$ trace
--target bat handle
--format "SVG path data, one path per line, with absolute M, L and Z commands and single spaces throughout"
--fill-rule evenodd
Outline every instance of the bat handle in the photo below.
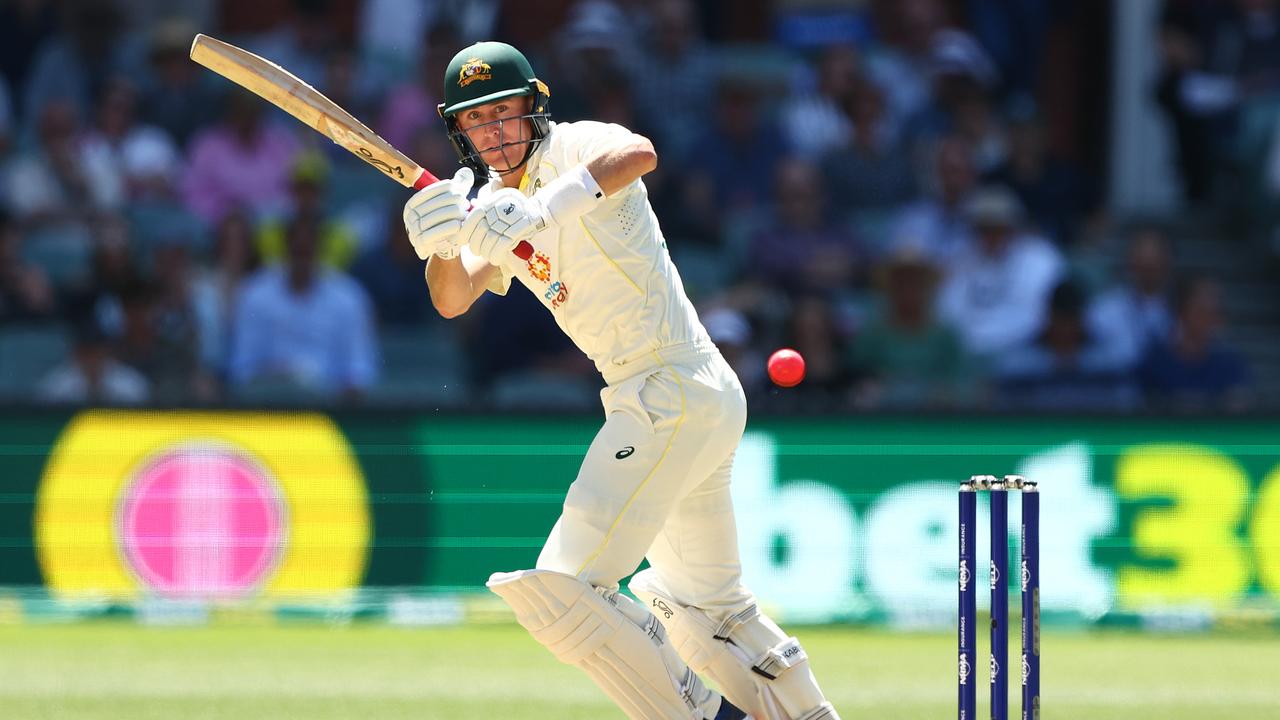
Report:
M 527 262 L 532 257 L 534 250 L 532 245 L 527 241 L 521 240 L 512 251 L 514 255 Z M 437 182 L 438 178 L 424 168 L 421 173 L 414 183 L 413 188 L 416 190 L 420 190 L 433 183 Z

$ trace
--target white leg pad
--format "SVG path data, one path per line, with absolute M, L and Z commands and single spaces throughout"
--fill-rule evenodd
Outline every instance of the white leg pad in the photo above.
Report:
M 665 631 L 659 622 L 628 598 L 593 587 L 572 576 L 548 570 L 527 570 L 510 573 L 494 573 L 486 585 L 514 609 L 518 622 L 559 660 L 582 669 L 632 720 L 701 720 L 715 715 L 721 697 L 703 686 L 700 680 L 668 646 Z M 630 603 L 633 614 L 621 609 Z
M 753 605 L 721 622 L 715 622 L 700 609 L 683 606 L 675 601 L 652 570 L 645 570 L 632 577 L 629 588 L 656 615 L 666 628 L 673 647 L 694 671 L 713 680 L 730 701 L 760 720 L 839 720 L 838 714 L 823 695 L 809 667 L 807 655 L 795 637 L 788 637 Z

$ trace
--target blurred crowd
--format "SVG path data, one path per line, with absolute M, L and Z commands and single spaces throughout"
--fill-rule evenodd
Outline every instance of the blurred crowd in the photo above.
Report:
M 467 0 L 177 0 L 170 2 L 11 0 L 0 5 L 0 389 L 9 401 L 79 404 L 361 403 L 575 409 L 595 407 L 600 380 L 537 302 L 517 285 L 506 298 L 487 296 L 458 321 L 436 317 L 399 217 L 407 192 L 303 125 L 188 60 L 191 37 L 201 30 L 244 46 L 297 73 L 426 167 L 447 175 L 457 163 L 435 110 L 445 65 L 456 50 L 477 39 L 503 39 L 524 49 L 551 90 L 554 119 L 618 122 L 654 139 L 660 168 L 644 180 L 675 261 L 708 329 L 740 374 L 754 405 L 790 409 L 970 409 L 1109 411 L 1178 408 L 1238 409 L 1247 405 L 1251 371 L 1222 336 L 1221 287 L 1212 277 L 1177 273 L 1176 242 L 1167 224 L 1109 222 L 1104 207 L 1107 69 L 1082 40 L 1107 28 L 1107 4 L 1053 2 L 694 0 Z M 1280 24 L 1275 2 L 1174 2 L 1161 19 L 1162 74 L 1152 94 L 1173 120 L 1185 189 L 1192 203 L 1220 191 L 1222 123 L 1247 136 L 1238 98 L 1280 70 Z M 808 361 L 807 381 L 791 391 L 768 386 L 763 359 L 781 345 L 797 348 Z

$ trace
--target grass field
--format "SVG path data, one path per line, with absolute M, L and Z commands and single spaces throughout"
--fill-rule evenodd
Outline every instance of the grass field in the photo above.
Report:
M 7 720 L 330 720 L 428 720 L 440 718 L 592 719 L 623 717 L 593 686 L 574 669 L 558 664 L 515 625 L 412 630 L 360 625 L 336 629 L 318 626 L 181 628 L 144 628 L 123 624 L 101 623 L 65 626 L 0 626 L 0 718 Z M 1043 639 L 1045 719 L 1151 720 L 1280 719 L 1280 638 L 1273 636 L 1155 636 L 1121 633 L 1047 633 Z M 955 716 L 954 647 L 952 635 L 892 633 L 841 628 L 799 628 L 829 696 L 845 718 L 941 719 Z

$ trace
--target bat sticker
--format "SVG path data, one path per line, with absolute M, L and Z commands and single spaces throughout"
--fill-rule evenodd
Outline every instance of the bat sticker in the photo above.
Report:
M 393 175 L 401 179 L 406 178 L 400 166 L 392 166 L 388 163 L 380 159 L 375 157 L 371 151 L 363 147 L 358 147 L 357 150 L 361 157 L 370 164 L 378 168 L 389 175 Z

